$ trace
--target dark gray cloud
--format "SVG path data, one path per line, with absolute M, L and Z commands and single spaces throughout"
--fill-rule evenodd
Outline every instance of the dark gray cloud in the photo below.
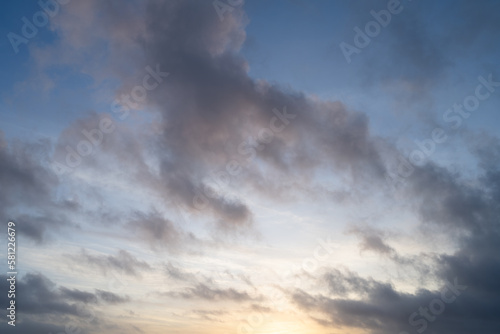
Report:
M 100 322 L 100 316 L 94 307 L 101 304 L 115 304 L 129 302 L 129 296 L 121 296 L 107 291 L 97 290 L 90 292 L 59 286 L 41 273 L 28 273 L 22 277 L 18 277 L 16 281 L 16 294 L 15 298 L 16 306 L 16 332 L 25 333 L 30 333 L 45 329 L 49 331 L 57 329 L 63 332 L 77 329 L 82 333 L 92 332 Z M 4 292 L 9 290 L 8 276 L 0 275 L 0 286 Z M 7 305 L 9 301 L 6 294 L 1 296 L 2 305 Z M 12 328 L 6 327 L 6 322 L 3 322 L 0 328 Z M 6 314 L 5 309 L 1 314 Z
M 423 275 L 429 275 L 443 286 L 456 280 L 458 285 L 468 286 L 453 303 L 445 304 L 445 311 L 425 323 L 435 332 L 447 334 L 477 331 L 484 333 L 496 333 L 500 327 L 499 316 L 500 268 L 497 254 L 500 250 L 500 237 L 498 221 L 500 207 L 497 200 L 499 182 L 497 165 L 493 164 L 498 148 L 498 141 L 489 137 L 484 147 L 484 136 L 470 145 L 478 159 L 479 177 L 468 178 L 456 173 L 452 174 L 444 168 L 432 164 L 416 169 L 415 174 L 407 180 L 403 192 L 413 200 L 415 212 L 419 215 L 423 235 L 438 233 L 456 241 L 458 250 L 451 254 L 436 254 L 430 257 L 432 266 L 422 264 L 430 254 L 422 254 L 403 257 L 387 243 L 390 233 L 367 226 L 354 228 L 350 231 L 360 237 L 360 247 L 386 256 L 400 265 L 411 266 Z M 413 293 L 405 293 L 395 290 L 391 284 L 379 282 L 369 278 L 363 278 L 354 273 L 330 269 L 323 277 L 327 284 L 329 293 L 313 295 L 299 289 L 291 293 L 291 298 L 303 309 L 311 313 L 312 317 L 324 326 L 365 328 L 374 334 L 424 329 L 424 321 L 412 326 L 409 319 L 414 312 L 419 312 L 419 307 L 428 307 L 432 300 L 441 298 L 440 291 L 418 290 Z M 416 321 L 424 318 L 419 314 L 412 319 Z M 322 313 L 322 317 L 313 316 L 314 312 Z
M 119 304 L 128 302 L 131 299 L 127 296 L 121 296 L 117 294 L 107 291 L 96 289 L 96 291 L 95 295 L 101 300 L 106 303 L 111 304 Z
M 81 266 L 92 267 L 100 270 L 103 274 L 107 274 L 111 272 L 116 272 L 122 274 L 139 277 L 146 271 L 149 271 L 153 268 L 146 262 L 140 260 L 125 250 L 119 250 L 116 255 L 94 255 L 90 254 L 83 248 L 79 254 L 66 254 L 65 256 L 72 261 L 73 265 L 77 264 Z
M 384 231 L 383 231 L 369 227 L 358 227 L 360 226 L 351 228 L 349 231 L 351 233 L 359 236 L 361 240 L 360 245 L 361 250 L 368 250 L 387 255 L 395 254 L 395 250 L 384 241 L 385 235 Z
M 165 274 L 170 278 L 175 279 L 173 280 L 194 282 L 197 280 L 196 275 L 195 275 L 180 268 L 169 262 L 169 263 L 165 264 L 164 267 Z
M 64 287 L 60 287 L 60 292 L 62 296 L 66 298 L 84 303 L 93 303 L 97 302 L 97 300 L 96 296 L 92 293 L 87 292 L 78 290 L 79 289 L 69 289 Z
M 95 293 L 87 292 L 76 289 L 70 289 L 63 287 L 59 287 L 60 295 L 65 298 L 71 300 L 78 302 L 85 303 L 85 304 L 103 302 L 109 304 L 118 304 L 127 302 L 131 299 L 127 296 L 121 296 L 111 292 L 98 289 L 95 290 Z
M 0 129 L 0 182 L 2 186 L 0 190 L 0 215 L 3 221 L 13 220 L 17 225 L 16 229 L 22 235 L 38 243 L 42 243 L 51 233 L 74 225 L 71 219 L 68 219 L 68 214 L 77 211 L 80 207 L 78 202 L 64 199 L 60 200 L 56 199 L 55 191 L 60 182 L 50 168 L 50 151 L 52 147 L 48 140 L 41 140 L 34 142 L 27 142 L 15 141 L 9 144 L 3 139 L 3 134 Z M 31 208 L 26 211 L 26 207 Z
M 20 280 L 16 281 L 16 302 L 19 305 L 24 305 L 22 312 L 29 314 L 45 314 L 78 315 L 78 308 L 75 302 L 81 302 L 84 297 L 74 290 L 69 293 L 65 290 L 59 291 L 56 288 L 56 284 L 43 275 L 30 273 L 26 275 Z M 4 291 L 9 291 L 8 287 L 7 276 L 3 275 L 1 282 Z M 1 297 L 6 301 L 8 296 Z
M 381 284 L 372 279 L 365 279 L 352 272 L 348 271 L 344 273 L 337 269 L 331 269 L 324 275 L 324 279 L 327 284 L 329 290 L 332 295 L 344 296 L 350 293 L 354 293 L 362 295 L 368 294 L 378 288 L 380 288 Z
M 54 313 L 74 315 L 78 316 L 80 312 L 78 303 L 89 304 L 96 304 L 102 301 L 106 303 L 115 303 L 128 301 L 128 297 L 119 296 L 113 293 L 97 289 L 95 293 L 84 291 L 77 289 L 70 289 L 63 286 L 57 287 L 58 285 L 42 274 L 38 273 L 28 273 L 16 282 L 16 302 L 23 305 L 21 312 L 29 314 L 49 314 Z M 7 276 L 2 276 L 2 287 L 8 291 Z
M 420 308 L 428 307 L 434 299 L 441 299 L 441 291 L 431 291 L 424 289 L 419 290 L 413 294 L 396 291 L 390 283 L 383 283 L 370 279 L 362 278 L 352 273 L 343 274 L 337 271 L 325 276 L 333 291 L 333 295 L 313 295 L 301 290 L 297 290 L 291 293 L 291 298 L 300 308 L 311 313 L 313 319 L 324 326 L 339 328 L 357 328 L 367 330 L 371 333 L 399 333 L 403 331 L 411 332 L 418 329 L 423 329 L 422 325 L 409 324 L 410 315 L 414 315 L 413 322 L 424 318 L 418 314 Z M 440 333 L 453 333 L 460 327 L 455 320 L 463 314 L 468 302 L 464 291 L 463 295 L 457 296 L 453 303 L 446 304 L 444 313 L 440 314 L 436 322 L 426 321 L 427 327 Z M 356 293 L 357 297 L 346 298 L 339 295 L 339 291 L 344 293 L 348 291 Z M 467 333 L 467 331 L 459 331 L 456 333 Z M 445 297 L 450 297 L 450 291 Z M 482 328 L 488 329 L 488 325 Z
M 146 240 L 154 249 L 161 248 L 173 249 L 178 247 L 183 242 L 185 242 L 183 232 L 178 229 L 170 220 L 164 218 L 157 212 L 151 212 L 147 214 L 136 212 L 133 216 L 132 220 L 127 224 L 127 228 L 131 230 L 136 234 L 142 236 L 141 240 Z M 195 241 L 193 235 L 191 241 Z
M 34 143 L 28 144 L 17 141 L 8 145 L 3 137 L 3 133 L 0 131 L 0 179 L 2 186 L 2 192 L 0 193 L 2 206 L 2 215 L 5 215 L 5 211 L 9 206 L 21 202 L 28 204 L 34 204 L 45 200 L 50 197 L 52 190 L 58 183 L 57 178 L 40 164 L 45 160 L 46 164 L 50 145 L 49 141 L 41 141 Z
M 2 330 L 2 333 L 7 333 L 30 334 L 39 332 L 48 333 L 65 333 L 67 328 L 67 323 L 56 324 L 27 319 L 23 319 L 16 323 L 15 327 L 8 325 L 6 321 L 1 323 L 0 324 L 0 330 Z M 89 328 L 78 327 L 79 333 L 84 334 L 90 333 Z M 70 327 L 71 331 L 72 330 L 77 327 Z
M 337 272 L 325 276 L 335 289 L 333 294 L 338 296 L 339 286 L 343 286 L 345 290 L 361 292 L 361 298 L 346 298 L 323 295 L 313 295 L 301 290 L 297 290 L 291 293 L 292 300 L 305 311 L 310 312 L 311 316 L 322 325 L 327 326 L 346 328 L 352 327 L 369 330 L 370 333 L 398 333 L 402 331 L 412 332 L 416 330 L 420 332 L 426 329 L 445 334 L 458 333 L 468 333 L 472 330 L 478 330 L 485 333 L 493 333 L 498 329 L 497 298 L 489 299 L 484 293 L 479 293 L 460 280 L 451 280 L 442 286 L 459 286 L 459 294 L 453 295 L 451 288 L 447 288 L 444 298 L 451 298 L 453 302 L 445 303 L 442 294 L 443 289 L 436 291 L 431 291 L 424 289 L 419 290 L 414 293 L 403 293 L 395 290 L 390 284 L 377 282 L 371 279 L 364 279 L 352 274 L 345 276 Z M 430 307 L 434 300 L 441 300 L 441 304 L 445 305 L 444 311 L 440 314 L 432 313 L 429 321 L 422 321 L 426 317 L 419 313 L 421 309 Z M 466 286 L 465 291 L 461 290 L 460 286 Z M 319 313 L 322 317 L 312 316 Z
M 199 299 L 211 301 L 225 301 L 223 300 L 239 302 L 251 301 L 256 299 L 244 291 L 239 291 L 235 289 L 231 288 L 226 288 L 224 289 L 213 287 L 203 283 L 199 283 L 194 286 L 187 288 L 183 291 L 163 293 L 164 295 L 175 298 L 190 299 Z

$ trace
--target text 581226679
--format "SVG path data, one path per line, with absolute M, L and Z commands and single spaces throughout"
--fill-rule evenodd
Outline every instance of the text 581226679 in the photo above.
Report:
M 9 303 L 7 309 L 7 317 L 11 320 L 7 322 L 10 325 L 15 326 L 16 316 L 15 296 L 16 288 L 16 245 L 15 222 L 8 222 L 7 226 L 8 228 L 7 232 L 8 236 L 7 262 L 9 271 L 7 273 L 8 277 L 7 280 L 9 283 L 9 289 L 7 295 L 8 295 Z

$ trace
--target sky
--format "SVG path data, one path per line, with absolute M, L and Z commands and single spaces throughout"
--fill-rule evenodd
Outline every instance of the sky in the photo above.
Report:
M 92 334 L 174 333 L 301 334 L 498 334 L 500 330 L 500 136 L 498 128 L 500 99 L 500 1 L 442 0 L 327 1 L 323 0 L 108 0 L 25 0 L 5 4 L 0 14 L 0 185 L 1 254 L 0 291 L 1 333 Z

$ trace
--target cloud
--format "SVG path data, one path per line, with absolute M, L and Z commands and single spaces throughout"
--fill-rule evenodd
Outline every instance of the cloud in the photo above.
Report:
M 127 296 L 121 296 L 111 292 L 102 290 L 96 289 L 96 295 L 98 298 L 106 303 L 111 304 L 120 304 L 128 302 L 131 299 Z
M 81 265 L 85 265 L 86 268 L 91 267 L 98 268 L 104 275 L 112 271 L 122 274 L 138 277 L 140 277 L 144 271 L 149 271 L 153 268 L 146 262 L 138 259 L 128 252 L 124 250 L 119 250 L 116 255 L 94 255 L 90 254 L 84 249 L 82 249 L 80 254 L 66 254 L 65 256 L 77 264 Z
M 30 334 L 38 332 L 51 333 L 65 333 L 67 328 L 73 329 L 73 327 L 67 327 L 68 323 L 55 324 L 31 320 L 27 319 L 23 319 L 22 321 L 16 322 L 15 332 L 19 334 Z M 13 327 L 7 324 L 6 320 L 5 322 L 0 323 L 0 328 L 3 332 L 8 333 L 12 330 Z M 79 333 L 84 334 L 90 333 L 87 328 L 78 327 Z
M 81 302 L 84 303 L 96 303 L 97 301 L 96 297 L 94 294 L 87 292 L 81 291 L 77 289 L 69 289 L 64 287 L 60 287 L 60 291 L 61 295 L 68 299 Z
M 359 236 L 361 240 L 360 245 L 361 250 L 369 250 L 385 255 L 389 255 L 395 253 L 394 249 L 385 243 L 384 239 L 384 233 L 383 231 L 368 227 L 363 228 L 361 227 L 354 227 L 348 231 Z
M 222 322 L 222 320 L 218 319 L 218 318 L 225 315 L 229 312 L 222 310 L 193 310 L 192 312 L 200 316 L 204 319 L 211 321 Z
M 28 142 L 14 141 L 9 145 L 3 137 L 3 133 L 0 129 L 0 181 L 2 185 L 0 192 L 0 214 L 4 221 L 11 220 L 15 222 L 19 233 L 40 244 L 45 241 L 50 234 L 61 229 L 74 226 L 67 215 L 73 213 L 79 209 L 79 202 L 64 200 L 56 200 L 55 189 L 61 184 L 50 168 L 49 154 L 52 147 L 48 140 L 39 140 L 35 142 Z
M 50 147 L 49 142 L 42 140 L 38 142 L 29 144 L 29 143 L 16 142 L 8 145 L 3 136 L 3 132 L 0 132 L 0 178 L 2 181 L 2 192 L 0 193 L 2 205 L 2 215 L 9 205 L 14 205 L 22 201 L 23 203 L 30 204 L 44 203 L 51 193 L 53 188 L 59 184 L 53 174 L 40 163 L 46 161 Z
M 197 280 L 196 276 L 192 273 L 186 271 L 176 266 L 169 262 L 169 263 L 165 264 L 164 266 L 164 270 L 168 277 L 174 279 L 174 280 L 183 281 L 195 282 Z
M 71 289 L 63 286 L 57 287 L 58 285 L 42 274 L 38 273 L 28 273 L 16 282 L 16 303 L 24 306 L 20 312 L 28 314 L 57 314 L 78 316 L 82 316 L 82 312 L 86 309 L 80 304 L 96 304 L 100 301 L 111 304 L 122 303 L 128 301 L 128 297 L 123 297 L 107 291 L 98 290 L 94 293 L 75 289 Z M 7 280 L 8 276 L 3 275 L 2 278 L 2 287 L 9 291 L 9 286 Z
M 348 271 L 344 273 L 337 269 L 332 269 L 324 274 L 324 279 L 328 286 L 329 290 L 333 295 L 337 295 L 342 296 L 349 294 L 353 294 L 362 295 L 367 294 L 376 289 L 381 287 L 379 283 L 372 279 L 365 279 L 352 272 Z
M 439 254 L 432 256 L 432 266 L 422 266 L 426 254 L 403 257 L 385 241 L 392 234 L 368 226 L 351 228 L 351 232 L 360 237 L 362 249 L 372 251 L 388 257 L 400 266 L 410 265 L 432 277 L 442 286 L 458 281 L 458 285 L 468 286 L 466 290 L 451 304 L 446 304 L 445 312 L 437 316 L 439 320 L 425 321 L 426 326 L 439 333 L 467 333 L 473 330 L 493 334 L 500 326 L 497 316 L 500 299 L 496 298 L 500 289 L 500 268 L 495 256 L 499 252 L 500 236 L 497 221 L 500 208 L 495 198 L 499 183 L 496 165 L 490 163 L 495 154 L 483 154 L 484 150 L 496 152 L 495 140 L 488 140 L 489 147 L 483 147 L 475 141 L 472 147 L 478 158 L 478 168 L 484 168 L 479 176 L 468 180 L 432 163 L 416 169 L 415 175 L 407 179 L 407 185 L 401 192 L 412 199 L 413 206 L 420 219 L 420 228 L 426 233 L 439 233 L 456 242 L 458 249 L 450 254 Z M 427 307 L 436 298 L 440 299 L 440 292 L 420 288 L 413 293 L 397 291 L 391 284 L 361 277 L 355 273 L 329 269 L 323 278 L 327 284 L 329 293 L 314 294 L 298 289 L 289 293 L 293 301 L 319 323 L 328 327 L 354 327 L 367 329 L 373 334 L 414 330 L 424 325 L 411 324 L 409 318 L 416 311 L 418 316 L 412 320 L 423 319 L 418 313 L 420 307 Z M 321 317 L 315 316 L 318 311 Z
M 134 110 L 159 119 L 160 134 L 152 135 L 125 125 L 104 140 L 101 148 L 105 155 L 90 158 L 81 168 L 99 173 L 122 171 L 132 184 L 152 192 L 168 204 L 176 203 L 181 209 L 215 223 L 216 229 L 245 232 L 255 227 L 252 200 L 246 191 L 278 201 L 292 179 L 298 185 L 295 189 L 314 188 L 314 174 L 325 171 L 339 178 L 348 177 L 349 191 L 375 196 L 386 183 L 388 156 L 394 159 L 400 154 L 392 143 L 371 133 L 369 117 L 338 102 L 326 101 L 261 80 L 254 80 L 248 75 L 249 65 L 238 53 L 245 39 L 245 26 L 248 22 L 241 8 L 236 8 L 221 22 L 210 2 L 183 0 L 166 2 L 153 0 L 119 6 L 92 0 L 68 8 L 68 13 L 55 21 L 64 45 L 70 49 L 63 58 L 70 63 L 72 52 L 85 46 L 87 59 L 94 59 L 92 52 L 101 39 L 92 40 L 92 36 L 109 36 L 107 62 L 101 66 L 108 73 L 115 72 L 123 84 L 116 94 L 117 99 L 140 83 L 144 74 L 130 73 L 129 68 L 144 69 L 148 66 L 170 74 L 139 106 L 148 111 Z M 440 284 L 456 278 L 470 287 L 455 303 L 446 306 L 446 310 L 432 326 L 439 333 L 498 333 L 500 300 L 498 253 L 500 243 L 498 226 L 500 189 L 496 140 L 489 140 L 489 149 L 482 144 L 474 148 L 479 164 L 480 177 L 458 176 L 450 173 L 444 167 L 432 162 L 415 170 L 398 191 L 408 199 L 424 233 L 439 233 L 454 241 L 456 249 L 446 254 L 437 254 L 431 270 Z M 411 293 L 398 290 L 392 283 L 332 269 L 322 279 L 327 291 L 314 292 L 297 289 L 288 292 L 294 303 L 324 326 L 359 328 L 375 334 L 409 330 L 408 316 L 439 296 L 439 292 L 421 289 Z M 426 12 L 436 4 L 422 3 L 405 10 L 406 20 L 394 20 L 390 28 L 389 48 L 383 52 L 370 54 L 362 67 L 364 83 L 407 82 L 418 99 L 454 64 L 440 46 L 444 40 L 454 45 L 449 50 L 461 50 L 468 43 L 480 43 L 481 17 L 494 18 L 496 5 L 476 6 L 464 20 L 471 29 L 462 43 L 459 34 L 449 38 L 431 33 Z M 7 185 L 0 195 L 5 206 L 21 199 L 28 205 L 53 208 L 54 204 L 45 202 L 59 183 L 47 169 L 32 159 L 28 153 L 49 151 L 45 142 L 34 145 L 1 146 L 0 179 Z M 77 315 L 72 302 L 91 303 L 94 297 L 111 304 L 125 302 L 126 298 L 98 290 L 94 293 L 62 288 L 56 292 L 49 281 L 37 275 L 27 277 L 33 293 L 28 301 L 28 312 Z M 155 249 L 175 247 L 187 238 L 179 224 L 154 211 L 147 213 L 136 211 L 126 222 L 127 228 L 135 231 Z M 152 267 L 122 249 L 115 255 L 92 255 L 83 250 L 81 254 L 68 256 L 73 260 L 106 274 L 111 271 L 137 277 Z M 167 297 L 193 300 L 251 302 L 259 299 L 244 291 L 198 282 L 182 290 L 165 293 Z M 401 257 L 385 231 L 358 227 L 352 231 L 360 238 L 361 249 L 379 253 L 401 264 L 410 263 L 418 265 L 419 257 Z M 91 114 L 68 127 L 57 140 L 56 151 L 78 141 L 84 128 L 94 127 L 101 114 Z M 19 232 L 41 242 L 48 225 L 62 225 L 51 211 L 33 214 L 42 224 L 25 223 Z M 170 278 L 191 280 L 192 275 L 168 263 L 165 268 Z M 216 189 L 211 178 L 214 172 L 223 172 L 230 181 Z M 241 171 L 232 176 L 224 169 L 232 159 L 240 163 Z M 76 57 L 84 68 L 97 75 L 95 65 Z M 470 6 L 460 2 L 457 10 L 465 14 Z M 262 134 L 270 131 L 272 140 L 264 140 Z M 492 31 L 486 36 L 493 36 L 498 24 L 491 24 Z M 458 20 L 448 27 L 457 27 L 463 23 Z
M 247 231 L 253 227 L 253 214 L 243 193 L 232 191 L 230 195 L 223 187 L 215 187 L 210 177 L 215 173 L 225 173 L 231 189 L 251 189 L 271 198 L 288 191 L 283 186 L 283 180 L 293 178 L 306 184 L 310 171 L 332 165 L 340 173 L 352 174 L 358 183 L 368 179 L 381 180 L 386 169 L 379 154 L 376 141 L 370 134 L 368 117 L 363 113 L 351 111 L 339 102 L 322 101 L 263 81 L 256 81 L 248 76 L 248 66 L 245 60 L 237 54 L 245 38 L 244 28 L 247 21 L 241 8 L 235 8 L 223 22 L 218 18 L 211 4 L 188 1 L 159 2 L 149 0 L 139 11 L 145 14 L 141 21 L 123 22 L 130 13 L 121 18 L 111 7 L 102 7 L 102 15 L 121 28 L 120 36 L 127 36 L 127 42 L 140 50 L 138 58 L 128 60 L 136 69 L 149 67 L 169 72 L 169 76 L 156 88 L 149 93 L 144 107 L 154 111 L 160 120 L 161 134 L 153 139 L 149 136 L 135 137 L 133 169 L 131 177 L 169 202 L 192 214 L 213 219 L 216 228 L 226 231 Z M 122 144 L 131 140 L 110 140 L 103 147 L 109 157 L 114 157 L 116 166 L 127 159 L 127 148 Z M 153 168 L 140 162 L 147 147 L 157 163 Z M 236 160 L 242 171 L 232 176 L 227 173 L 226 166 L 230 160 Z M 141 80 L 135 75 L 123 79 L 123 90 L 127 91 Z M 270 142 L 261 138 L 264 132 L 275 128 Z M 116 33 L 115 28 L 105 25 L 95 29 L 112 29 L 112 36 Z M 84 15 L 93 15 L 91 11 L 85 11 Z M 66 28 L 65 23 L 61 21 L 61 29 Z M 59 145 L 66 142 L 61 137 Z M 71 46 L 72 41 L 64 39 Z
M 22 279 L 16 282 L 16 291 L 19 291 L 16 295 L 16 302 L 20 305 L 24 305 L 22 311 L 28 314 L 63 314 L 78 316 L 78 309 L 75 303 L 82 300 L 82 296 L 75 293 L 65 293 L 65 291 L 60 292 L 55 289 L 56 284 L 41 274 L 28 273 Z M 1 280 L 3 289 L 8 292 L 8 287 L 7 276 L 3 275 Z M 3 298 L 6 300 L 6 296 Z
M 161 250 L 166 249 L 174 252 L 187 247 L 198 244 L 199 240 L 192 233 L 186 232 L 176 224 L 170 220 L 163 217 L 158 211 L 154 210 L 147 213 L 137 211 L 133 213 L 124 227 L 131 231 L 142 240 L 148 243 L 153 250 Z
M 232 288 L 222 289 L 211 287 L 203 283 L 199 283 L 194 286 L 187 288 L 183 291 L 177 292 L 172 292 L 164 293 L 164 295 L 175 298 L 190 299 L 199 299 L 211 301 L 222 301 L 226 300 L 229 301 L 242 302 L 254 300 L 255 298 L 251 297 L 247 292 L 237 290 Z
M 15 302 L 17 307 L 16 330 L 21 333 L 31 333 L 37 330 L 43 330 L 63 332 L 70 330 L 78 330 L 82 333 L 94 332 L 99 325 L 106 322 L 95 308 L 101 304 L 115 304 L 128 302 L 129 298 L 125 296 L 120 296 L 110 292 L 100 290 L 96 290 L 95 293 L 59 286 L 41 273 L 28 273 L 22 277 L 17 277 Z M 9 291 L 8 276 L 0 275 L 0 287 L 5 291 Z M 4 306 L 9 303 L 6 293 L 1 299 Z M 7 328 L 6 321 L 0 327 Z

